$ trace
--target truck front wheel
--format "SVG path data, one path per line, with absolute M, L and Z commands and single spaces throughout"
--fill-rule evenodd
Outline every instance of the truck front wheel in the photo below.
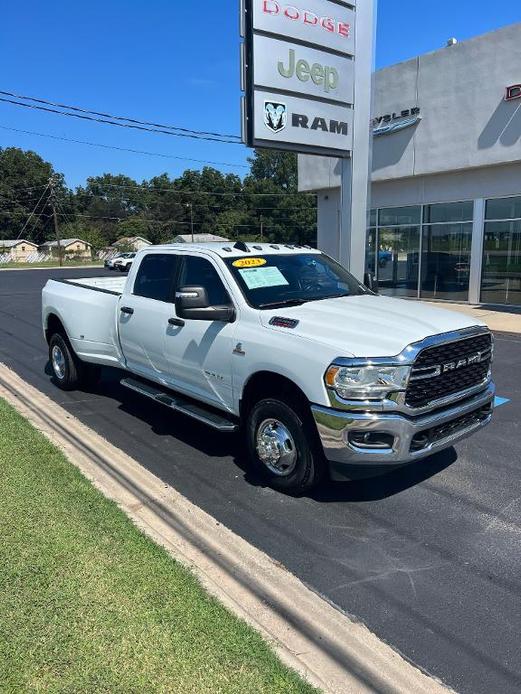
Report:
M 255 404 L 247 416 L 246 433 L 250 458 L 257 473 L 272 487 L 294 494 L 301 494 L 315 486 L 321 478 L 324 466 L 323 454 L 317 443 L 317 437 L 311 417 L 298 406 L 274 399 L 264 399 Z

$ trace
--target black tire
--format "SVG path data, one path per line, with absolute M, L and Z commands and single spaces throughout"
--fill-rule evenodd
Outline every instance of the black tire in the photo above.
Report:
M 250 459 L 254 470 L 273 488 L 295 495 L 301 494 L 315 487 L 322 478 L 325 467 L 323 451 L 310 413 L 304 408 L 292 403 L 270 398 L 262 400 L 255 404 L 246 418 L 245 431 Z M 289 451 L 274 464 L 260 458 L 258 447 L 261 434 L 267 431 L 269 441 L 273 434 L 278 441 L 285 440 L 283 451 Z M 282 464 L 287 457 L 285 470 Z M 272 420 L 279 424 L 268 424 Z M 273 470 L 279 465 L 283 469 Z
M 54 382 L 61 390 L 73 390 L 77 388 L 84 382 L 87 371 L 84 365 L 74 353 L 67 339 L 60 333 L 54 333 L 49 342 L 49 359 L 53 373 Z

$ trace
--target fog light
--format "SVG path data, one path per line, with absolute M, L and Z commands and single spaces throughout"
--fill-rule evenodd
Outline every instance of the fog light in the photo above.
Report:
M 349 443 L 357 448 L 368 449 L 372 449 L 391 450 L 394 445 L 394 435 L 378 432 L 361 432 L 349 432 Z
M 430 443 L 430 437 L 428 432 L 422 432 L 424 433 L 419 433 L 414 436 L 412 440 L 410 448 L 411 452 L 417 452 L 422 450 L 426 448 Z

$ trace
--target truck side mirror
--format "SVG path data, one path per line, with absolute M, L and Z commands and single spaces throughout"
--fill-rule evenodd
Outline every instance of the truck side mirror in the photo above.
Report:
M 375 293 L 378 293 L 378 282 L 377 280 L 372 273 L 368 272 L 364 274 L 364 282 L 365 286 Z
M 209 301 L 206 289 L 200 286 L 185 286 L 180 288 L 176 293 L 176 310 L 179 315 L 179 310 L 183 311 L 197 309 L 205 309 L 209 307 Z
M 177 290 L 175 303 L 177 316 L 182 319 L 227 322 L 234 322 L 236 318 L 235 309 L 231 306 L 211 306 L 209 302 L 207 291 L 203 286 L 183 286 Z

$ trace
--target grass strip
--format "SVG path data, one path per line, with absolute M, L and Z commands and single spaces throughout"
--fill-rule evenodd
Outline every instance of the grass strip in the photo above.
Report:
M 316 691 L 280 662 L 260 636 L 205 592 L 193 575 L 137 529 L 119 508 L 94 488 L 61 452 L 0 398 L 0 692 L 125 692 L 191 692 L 309 692 Z

